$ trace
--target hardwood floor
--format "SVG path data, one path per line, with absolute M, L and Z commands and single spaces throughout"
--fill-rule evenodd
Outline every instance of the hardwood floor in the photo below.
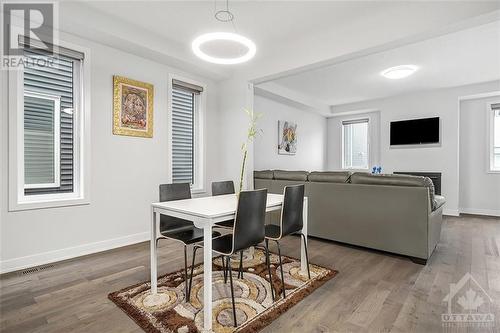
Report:
M 458 282 L 465 273 L 470 272 L 493 300 L 491 310 L 497 320 L 495 328 L 487 328 L 476 331 L 500 332 L 500 307 L 500 219 L 471 216 L 457 218 L 446 218 L 439 243 L 434 254 L 426 266 L 415 264 L 406 258 L 315 239 L 310 239 L 309 252 L 311 262 L 339 270 L 339 274 L 272 323 L 264 332 L 476 332 L 471 328 L 444 330 L 441 325 L 441 314 L 446 312 L 447 306 L 442 301 L 449 291 L 449 284 Z M 141 332 L 138 326 L 106 298 L 108 293 L 149 279 L 149 246 L 147 242 L 59 263 L 52 268 L 28 275 L 10 273 L 0 277 L 1 303 L 0 332 L 12 332 Z M 159 253 L 159 274 L 181 269 L 183 253 L 176 242 L 162 241 Z M 283 242 L 283 252 L 288 255 L 299 257 L 298 238 L 292 237 Z

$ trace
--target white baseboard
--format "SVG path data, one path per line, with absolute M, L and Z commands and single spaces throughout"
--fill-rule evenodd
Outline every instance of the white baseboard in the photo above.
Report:
M 444 208 L 443 211 L 443 215 L 452 216 L 458 216 L 460 215 L 460 211 L 456 209 L 448 209 Z
M 0 261 L 0 274 L 6 273 L 19 270 L 69 259 L 81 256 L 104 251 L 129 245 L 146 241 L 150 239 L 150 232 L 143 232 L 122 237 L 96 242 L 42 253 L 23 257 Z
M 483 209 L 465 208 L 461 208 L 460 211 L 461 213 L 470 214 L 481 215 L 492 216 L 496 216 L 500 217 L 500 210 Z

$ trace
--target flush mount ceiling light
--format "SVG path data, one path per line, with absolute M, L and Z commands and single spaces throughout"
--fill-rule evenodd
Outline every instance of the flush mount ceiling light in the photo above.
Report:
M 399 65 L 401 66 L 397 66 L 389 68 L 381 72 L 381 75 L 389 79 L 399 79 L 407 77 L 415 73 L 418 69 L 418 67 L 414 65 Z
M 237 64 L 245 62 L 254 57 L 256 53 L 256 46 L 254 42 L 246 37 L 236 33 L 226 32 L 214 32 L 212 33 L 208 33 L 201 35 L 194 39 L 191 46 L 194 54 L 205 61 L 217 64 Z M 210 55 L 202 50 L 202 47 L 207 44 L 213 42 L 218 42 L 220 41 L 234 43 L 239 47 L 243 46 L 246 50 L 245 54 L 232 57 L 221 57 Z M 216 11 L 214 16 L 217 21 L 225 23 L 232 23 L 233 29 L 236 30 L 233 20 L 234 20 L 234 14 L 229 9 L 227 0 L 226 1 L 226 7 L 222 10 Z

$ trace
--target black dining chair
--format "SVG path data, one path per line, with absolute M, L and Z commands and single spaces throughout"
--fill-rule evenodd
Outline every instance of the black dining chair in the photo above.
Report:
M 187 246 L 199 242 L 203 241 L 203 230 L 195 227 L 192 221 L 190 221 L 174 217 L 161 214 L 160 217 L 160 234 L 158 237 L 157 242 L 161 239 L 169 239 L 181 242 L 184 246 L 184 264 L 185 286 L 185 292 L 186 300 L 189 301 L 188 294 L 187 255 Z M 190 183 L 176 183 L 174 184 L 162 184 L 159 186 L 160 202 L 179 200 L 186 199 L 191 199 Z M 222 235 L 218 232 L 213 232 L 212 237 L 216 237 Z
M 212 187 L 212 196 L 217 196 L 221 195 L 234 194 L 235 190 L 233 181 L 221 181 L 217 182 L 212 182 L 211 189 Z M 215 224 L 215 227 L 219 227 L 223 228 L 232 229 L 234 224 L 234 220 L 233 219 L 225 221 L 219 222 Z
M 212 187 L 212 195 L 215 196 L 220 195 L 233 194 L 235 193 L 234 182 L 232 181 L 220 181 L 218 182 L 212 182 L 211 189 Z
M 217 237 L 212 240 L 212 250 L 222 256 L 222 262 L 226 261 L 225 265 L 229 272 L 234 324 L 237 328 L 237 323 L 235 307 L 233 282 L 231 262 L 231 255 L 257 245 L 265 239 L 265 219 L 267 195 L 267 189 L 251 191 L 242 191 L 239 195 L 237 210 L 232 233 Z M 202 245 L 195 245 L 193 256 L 193 263 L 191 270 L 189 289 L 191 289 L 192 285 L 193 270 L 196 252 Z M 271 275 L 269 253 L 266 248 L 266 263 L 270 279 Z
M 220 181 L 218 182 L 212 182 L 211 189 L 212 187 L 212 196 L 217 196 L 222 195 L 233 194 L 235 193 L 234 182 L 232 181 Z M 217 227 L 228 230 L 232 230 L 234 225 L 234 220 L 233 219 L 224 221 L 215 223 L 214 227 L 218 228 Z M 243 250 L 240 253 L 240 263 L 238 275 L 238 278 L 243 278 Z
M 284 198 L 281 213 L 280 225 L 268 224 L 265 227 L 265 243 L 266 251 L 268 251 L 269 244 L 269 240 L 275 241 L 277 245 L 283 290 L 283 298 L 286 297 L 284 276 L 279 242 L 282 238 L 291 234 L 300 234 L 304 243 L 306 258 L 308 277 L 310 279 L 310 275 L 306 236 L 302 233 L 303 221 L 304 184 L 298 185 L 286 186 L 284 189 Z

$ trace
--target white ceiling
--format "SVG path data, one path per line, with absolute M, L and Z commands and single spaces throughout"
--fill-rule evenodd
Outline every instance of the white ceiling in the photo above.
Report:
M 289 39 L 302 37 L 334 25 L 338 26 L 348 22 L 359 13 L 383 9 L 402 5 L 381 2 L 311 1 L 229 1 L 229 9 L 235 16 L 234 23 L 238 32 L 254 40 L 260 48 L 265 49 L 266 45 Z M 233 31 L 233 26 L 229 23 L 221 23 L 214 18 L 216 4 L 218 9 L 225 9 L 225 1 L 220 0 L 215 1 L 93 1 L 86 3 L 90 7 L 133 24 L 142 29 L 162 35 L 166 38 L 189 46 L 191 41 L 199 34 L 216 31 Z
M 404 46 L 326 67 L 311 70 L 306 72 L 272 81 L 273 88 L 280 86 L 289 91 L 294 91 L 327 105 L 337 105 L 391 96 L 415 91 L 463 85 L 500 79 L 500 21 L 476 27 L 420 42 Z M 381 76 L 380 72 L 386 68 L 405 64 L 415 64 L 421 68 L 413 75 L 399 80 L 390 80 Z M 263 88 L 271 84 L 261 84 Z
M 60 8 L 62 25 L 68 32 L 146 57 L 169 64 L 220 80 L 236 75 L 252 76 L 253 79 L 330 59 L 336 55 L 351 51 L 356 48 L 373 46 L 383 39 L 384 34 L 403 37 L 409 32 L 433 30 L 500 9 L 500 2 L 494 1 L 281 1 L 229 1 L 230 10 L 235 14 L 234 24 L 238 32 L 252 39 L 257 45 L 257 56 L 248 63 L 231 66 L 209 64 L 195 57 L 190 50 L 191 41 L 200 34 L 219 30 L 231 31 L 233 26 L 214 20 L 215 1 L 127 1 L 123 0 L 107 1 L 80 1 L 62 0 Z M 225 1 L 217 0 L 217 7 L 222 10 Z M 384 29 L 391 29 L 385 34 Z

